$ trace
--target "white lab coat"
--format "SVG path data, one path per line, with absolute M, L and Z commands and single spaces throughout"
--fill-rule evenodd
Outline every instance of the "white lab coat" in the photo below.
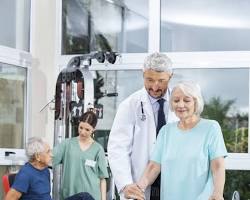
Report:
M 153 108 L 149 99 L 148 94 L 145 88 L 144 88 L 132 94 L 119 105 L 113 124 L 110 134 L 108 144 L 108 157 L 109 163 L 115 182 L 117 188 L 119 192 L 128 184 L 132 183 L 137 182 L 142 175 L 149 160 L 150 154 L 155 143 L 156 139 L 156 126 L 154 120 Z M 174 113 L 169 110 L 168 116 L 167 118 L 169 122 L 178 120 L 177 119 Z M 143 104 L 143 109 L 146 116 L 145 121 L 141 120 L 142 114 L 141 101 Z M 146 192 L 146 200 L 151 199 L 149 198 L 150 192 L 150 187 Z M 120 199 L 124 199 L 122 195 Z

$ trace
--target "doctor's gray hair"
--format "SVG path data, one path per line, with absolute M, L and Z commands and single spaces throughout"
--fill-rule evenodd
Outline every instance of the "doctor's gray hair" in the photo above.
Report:
M 180 89 L 185 95 L 193 97 L 195 101 L 195 113 L 198 117 L 202 113 L 204 106 L 204 101 L 201 92 L 200 86 L 198 84 L 191 81 L 183 81 L 178 83 L 173 87 L 173 88 L 170 99 L 171 99 L 170 108 L 173 111 L 172 103 L 173 93 L 176 89 Z
M 162 53 L 155 52 L 147 56 L 144 61 L 143 71 L 148 70 L 154 70 L 158 72 L 170 72 L 168 73 L 172 74 L 172 62 L 170 58 L 164 54 Z
M 36 154 L 37 154 L 41 153 L 45 151 L 46 145 L 47 144 L 42 138 L 36 137 L 32 137 L 28 139 L 28 141 L 26 145 L 26 154 L 27 156 L 29 161 L 31 161 L 35 159 Z

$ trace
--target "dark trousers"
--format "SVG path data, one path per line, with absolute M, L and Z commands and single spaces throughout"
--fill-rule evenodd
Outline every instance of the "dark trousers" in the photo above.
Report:
M 151 186 L 151 189 L 150 200 L 160 200 L 160 181 L 161 183 L 160 176 L 161 176 L 159 173 L 159 175 L 155 181 Z
M 81 192 L 81 193 L 76 194 L 65 199 L 66 200 L 94 200 L 94 199 L 89 193 L 85 192 Z

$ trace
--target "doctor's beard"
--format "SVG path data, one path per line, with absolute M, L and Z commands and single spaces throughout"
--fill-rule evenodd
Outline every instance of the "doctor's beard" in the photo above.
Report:
M 167 88 L 165 89 L 157 89 L 155 92 L 152 88 L 148 88 L 147 91 L 150 96 L 156 99 L 158 99 L 164 96 L 167 90 Z

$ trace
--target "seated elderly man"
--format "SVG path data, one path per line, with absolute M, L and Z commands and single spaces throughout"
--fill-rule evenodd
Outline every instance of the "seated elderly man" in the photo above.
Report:
M 40 138 L 36 137 L 31 137 L 28 141 L 26 148 L 26 154 L 29 160 L 20 170 L 16 176 L 14 182 L 9 191 L 6 195 L 5 200 L 19 200 L 17 199 L 26 200 L 30 200 L 34 199 L 39 200 L 52 200 L 50 194 L 51 190 L 50 183 L 50 174 L 48 166 L 51 162 L 52 155 L 51 150 L 49 144 L 44 141 Z M 88 193 L 82 192 L 69 197 L 65 200 L 94 200 L 92 196 Z
M 29 160 L 20 170 L 16 176 L 14 182 L 6 196 L 5 200 L 15 200 L 19 199 L 26 200 L 36 199 L 47 200 L 51 200 L 50 191 L 51 191 L 50 182 L 50 173 L 48 169 L 48 166 L 51 161 L 52 156 L 50 146 L 44 141 L 41 138 L 33 137 L 28 140 L 26 148 L 26 154 Z

